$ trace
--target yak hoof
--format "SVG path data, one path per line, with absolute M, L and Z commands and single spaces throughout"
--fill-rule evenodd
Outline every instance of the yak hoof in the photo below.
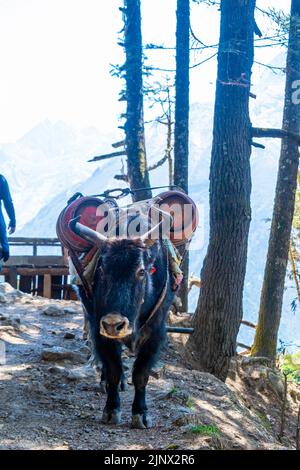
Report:
M 101 381 L 99 387 L 100 385 L 100 393 L 105 394 L 107 393 L 107 385 L 106 381 Z
M 120 424 L 121 420 L 121 411 L 117 410 L 108 410 L 104 409 L 101 420 L 103 424 L 113 424 L 115 425 Z
M 131 428 L 138 429 L 143 429 L 150 428 L 154 425 L 150 416 L 146 414 L 136 414 L 132 416 Z

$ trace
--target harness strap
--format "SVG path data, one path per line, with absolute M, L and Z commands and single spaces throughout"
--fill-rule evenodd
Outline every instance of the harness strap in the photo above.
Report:
M 100 249 L 97 247 L 93 247 L 86 253 L 84 257 L 81 261 L 81 263 L 83 267 L 83 269 L 87 268 L 89 264 L 92 260 L 94 256 L 97 252 Z
M 82 265 L 75 252 L 69 244 L 68 249 L 68 251 L 71 258 L 73 264 L 79 277 L 86 295 L 90 301 L 92 295 L 92 290 L 90 285 L 87 281 L 84 276 L 84 270 Z
M 136 344 L 131 345 L 132 348 L 140 347 L 149 337 L 151 333 L 151 329 L 149 325 L 151 321 L 163 303 L 165 299 L 168 287 L 169 279 L 169 267 L 170 267 L 175 278 L 175 282 L 171 289 L 176 291 L 182 281 L 182 273 L 180 266 L 185 254 L 181 255 L 170 240 L 166 239 L 165 238 L 164 243 L 167 253 L 166 279 L 165 283 L 158 299 L 144 324 L 140 328 L 140 336 Z M 79 277 L 86 295 L 89 300 L 92 298 L 92 288 L 90 282 L 85 278 L 84 271 L 98 250 L 94 248 L 83 258 L 82 263 L 75 252 L 69 244 L 67 247 L 73 264 Z
M 131 345 L 131 349 L 135 350 L 137 347 L 141 347 L 147 340 L 149 337 L 151 333 L 151 329 L 149 326 L 149 324 L 161 306 L 163 302 L 165 299 L 167 291 L 169 279 L 169 266 L 168 257 L 167 255 L 167 260 L 166 279 L 165 283 L 160 295 L 151 312 L 144 324 L 140 327 L 140 335 L 136 343 L 135 343 Z
M 136 344 L 133 344 L 134 348 L 142 346 L 149 337 L 151 333 L 151 329 L 148 325 L 161 306 L 165 298 L 167 291 L 169 280 L 169 265 L 174 275 L 179 277 L 179 282 L 175 282 L 175 286 L 172 286 L 172 290 L 177 290 L 181 282 L 182 278 L 182 272 L 180 266 L 185 255 L 187 251 L 187 247 L 182 255 L 181 255 L 173 244 L 169 239 L 165 239 L 164 243 L 167 250 L 167 257 L 166 280 L 164 286 L 159 297 L 150 314 L 145 322 L 140 328 L 140 336 Z
M 168 269 L 167 271 L 167 278 L 165 282 L 164 286 L 160 295 L 156 303 L 149 316 L 144 324 L 141 328 L 142 328 L 147 324 L 150 322 L 153 317 L 157 312 L 161 306 L 165 298 L 167 291 L 169 277 L 168 273 Z

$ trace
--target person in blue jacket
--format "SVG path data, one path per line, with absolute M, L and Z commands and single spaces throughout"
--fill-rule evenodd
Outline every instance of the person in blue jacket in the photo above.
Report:
M 0 175 L 0 266 L 2 259 L 5 263 L 9 258 L 9 245 L 7 235 L 7 231 L 5 222 L 2 210 L 2 201 L 9 218 L 8 234 L 14 234 L 16 227 L 16 222 L 15 211 L 8 183 L 3 175 Z

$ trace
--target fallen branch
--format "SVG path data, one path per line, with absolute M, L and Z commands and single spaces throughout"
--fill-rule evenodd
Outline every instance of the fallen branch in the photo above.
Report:
M 166 332 L 168 333 L 183 334 L 193 334 L 194 332 L 194 328 L 178 327 L 167 326 L 166 328 Z M 251 351 L 251 347 L 242 343 L 237 342 L 237 347 L 239 347 L 244 349 L 248 352 L 249 351 Z
M 194 328 L 177 327 L 173 327 L 167 326 L 166 329 L 167 332 L 170 333 L 187 334 L 192 334 L 194 332 Z

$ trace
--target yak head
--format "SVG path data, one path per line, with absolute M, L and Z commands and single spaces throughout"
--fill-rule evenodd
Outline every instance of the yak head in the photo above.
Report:
M 97 232 L 75 221 L 72 225 L 72 230 L 79 235 L 92 243 L 99 248 L 99 256 L 93 280 L 93 311 L 99 320 L 98 325 L 100 335 L 112 339 L 123 340 L 137 336 L 144 302 L 151 303 L 151 296 L 154 304 L 156 299 L 152 287 L 152 276 L 154 265 L 159 253 L 161 245 L 157 238 L 151 236 L 154 231 L 161 234 L 159 224 L 139 238 L 108 238 Z

